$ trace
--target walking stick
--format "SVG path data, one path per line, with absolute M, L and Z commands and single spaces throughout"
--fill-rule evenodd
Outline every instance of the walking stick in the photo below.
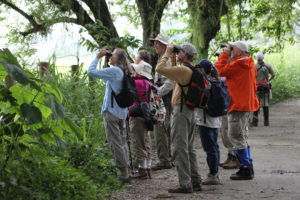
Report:
M 131 141 L 129 127 L 129 121 L 130 120 L 126 119 L 126 128 L 127 138 L 127 142 L 129 154 L 130 164 L 131 172 L 132 176 L 134 174 L 134 170 L 132 157 L 131 150 Z

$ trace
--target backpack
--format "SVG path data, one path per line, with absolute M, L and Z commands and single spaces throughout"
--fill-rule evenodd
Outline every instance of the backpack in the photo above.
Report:
M 193 67 L 192 65 L 185 66 L 189 68 L 193 71 L 192 74 L 190 82 L 186 85 L 183 85 L 179 84 L 179 85 L 181 89 L 181 110 L 182 112 L 183 97 L 185 104 L 191 108 L 202 108 L 206 106 L 208 102 L 209 96 L 209 83 L 204 74 L 201 70 L 201 68 L 197 66 Z M 185 87 L 189 87 L 188 90 L 187 94 L 185 94 L 183 88 Z
M 204 109 L 205 113 L 212 117 L 216 117 L 226 115 L 229 109 L 231 99 L 228 91 L 228 87 L 226 85 L 224 81 L 209 81 L 211 86 L 210 85 L 209 99 L 207 105 Z
M 166 110 L 163 99 L 159 96 L 158 92 L 158 88 L 152 84 L 150 82 L 150 86 L 152 87 L 150 95 L 150 107 L 151 115 L 154 121 L 154 124 L 159 125 L 163 125 L 166 115 Z
M 136 95 L 137 95 L 136 87 L 134 79 L 128 75 L 123 71 L 124 73 L 123 83 L 123 87 L 121 91 L 117 96 L 113 90 L 112 89 L 111 96 L 111 102 L 112 102 L 111 106 L 113 109 L 113 97 L 115 98 L 117 103 L 121 108 L 125 108 L 130 106 L 134 103 Z

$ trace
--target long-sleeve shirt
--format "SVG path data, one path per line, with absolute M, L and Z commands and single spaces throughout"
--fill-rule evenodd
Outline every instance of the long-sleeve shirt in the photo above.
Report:
M 158 84 L 159 88 L 159 92 L 161 96 L 164 96 L 168 94 L 169 92 L 173 90 L 174 86 L 174 81 L 169 79 L 166 77 L 162 75 L 157 72 L 155 74 L 154 83 L 157 84 Z M 168 59 L 166 63 L 166 66 L 170 67 L 171 65 L 170 59 Z M 159 61 L 161 59 L 160 57 Z
M 254 63 L 253 58 L 245 54 L 238 57 L 229 63 L 227 63 L 229 56 L 226 52 L 223 52 L 214 66 L 218 69 L 220 76 L 226 77 L 226 81 L 231 99 L 231 103 L 230 105 L 229 112 L 234 111 L 256 111 L 259 107 L 259 103 L 256 94 L 256 76 L 257 72 Z
M 123 80 L 124 74 L 122 70 L 118 67 L 114 66 L 112 66 L 108 68 L 98 69 L 96 68 L 99 61 L 99 59 L 95 58 L 92 62 L 88 70 L 88 75 L 94 78 L 102 79 L 105 83 L 106 84 L 104 100 L 103 101 L 101 114 L 103 114 L 103 112 L 109 112 L 120 119 L 126 119 L 128 110 L 127 108 L 120 108 L 117 103 L 115 99 L 114 97 L 113 99 L 113 106 L 112 108 L 111 96 L 112 90 L 116 93 L 114 94 L 118 94 L 120 93 L 123 86 Z
M 175 81 L 175 84 L 172 97 L 172 105 L 174 106 L 181 103 L 181 89 L 179 85 L 179 84 L 183 85 L 187 85 L 190 81 L 192 75 L 192 71 L 190 68 L 183 66 L 176 66 L 168 67 L 166 64 L 170 56 L 170 55 L 167 51 L 162 57 L 158 63 L 156 67 L 156 71 L 162 75 L 163 75 L 170 79 Z M 188 87 L 184 87 L 184 91 L 186 95 L 188 88 Z

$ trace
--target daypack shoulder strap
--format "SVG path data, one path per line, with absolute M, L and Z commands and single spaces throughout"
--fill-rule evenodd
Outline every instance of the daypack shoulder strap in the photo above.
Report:
M 115 107 L 114 106 L 113 103 L 113 99 L 116 95 L 111 86 L 110 85 L 111 91 L 111 108 Z M 126 78 L 128 78 L 124 76 L 127 76 L 125 72 L 126 71 L 120 68 L 123 72 L 123 88 L 126 81 Z

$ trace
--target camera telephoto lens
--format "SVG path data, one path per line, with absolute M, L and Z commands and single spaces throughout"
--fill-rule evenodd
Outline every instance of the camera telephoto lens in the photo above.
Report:
M 224 48 L 228 45 L 224 44 L 220 44 L 222 45 L 219 47 Z

